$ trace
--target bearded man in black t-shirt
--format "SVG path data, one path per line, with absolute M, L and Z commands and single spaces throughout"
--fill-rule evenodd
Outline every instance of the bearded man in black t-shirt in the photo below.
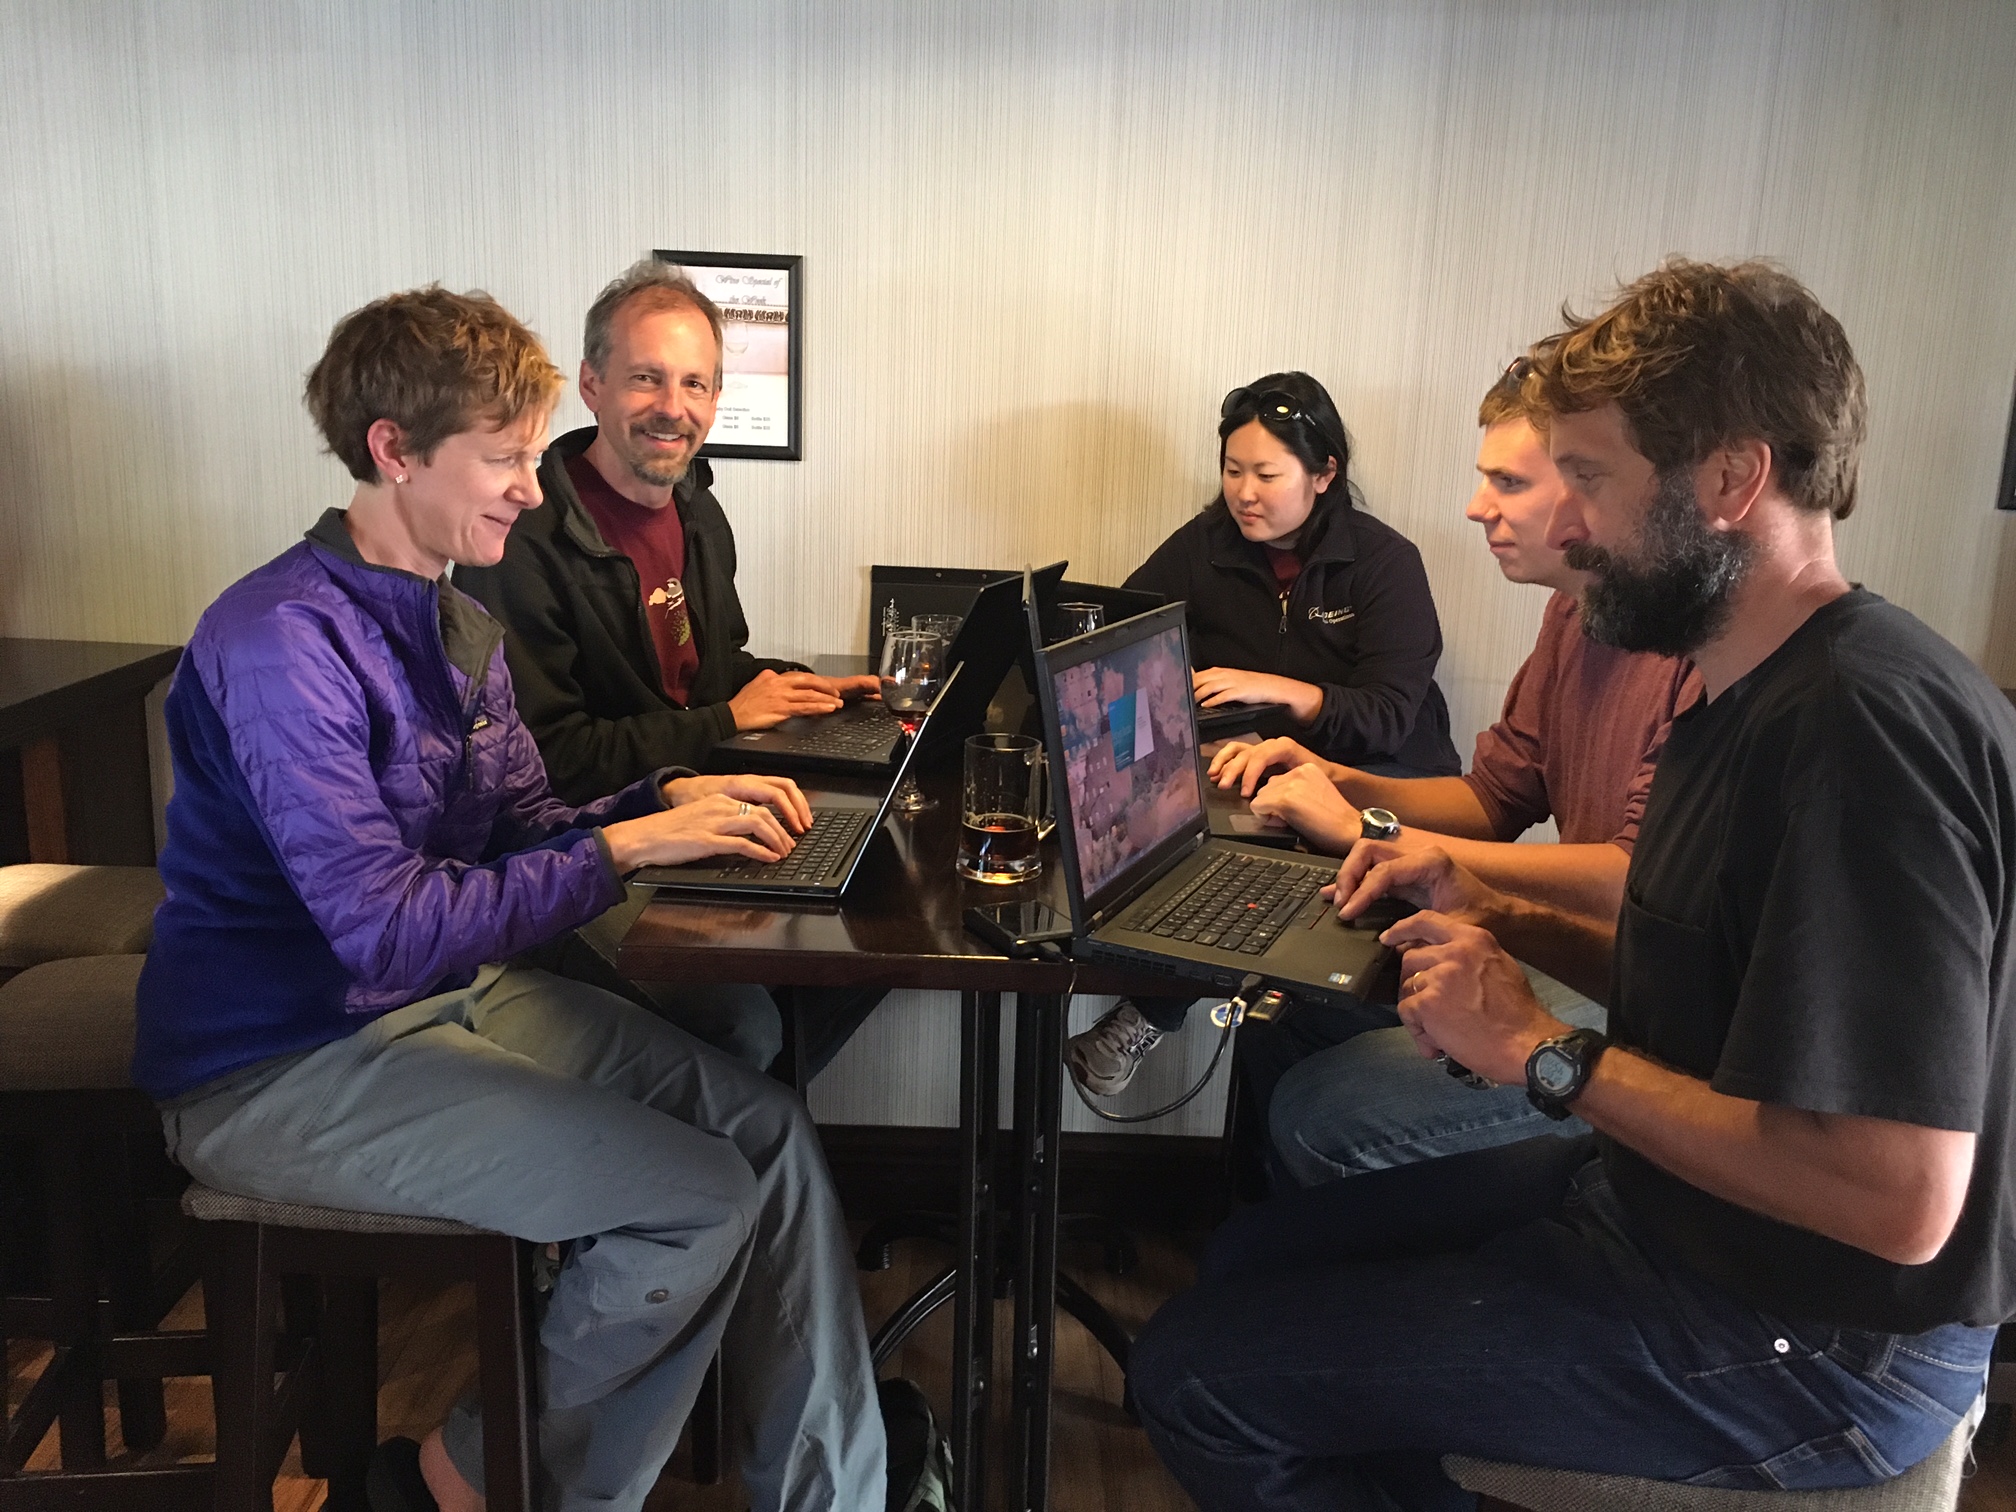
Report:
M 1447 858 L 1361 842 L 1334 889 L 1346 918 L 1389 893 L 1423 906 L 1385 935 L 1403 953 L 1401 1015 L 1424 1051 L 1588 1121 L 1593 1140 L 1541 1140 L 1357 1178 L 1246 1211 L 1215 1238 L 1195 1290 L 1169 1303 L 1137 1344 L 1129 1384 L 1156 1448 L 1202 1507 L 1445 1508 L 1472 1504 L 1439 1470 L 1442 1453 L 1742 1489 L 1869 1485 L 1919 1462 L 1948 1438 L 1980 1393 L 1997 1323 L 2016 1312 L 2016 1216 L 2008 1088 L 2016 1079 L 2010 948 L 2016 897 L 2016 713 L 1978 670 L 1921 622 L 1846 581 L 1834 561 L 1833 524 L 1852 510 L 1866 413 L 1862 377 L 1841 327 L 1795 279 L 1764 263 L 1724 267 L 1675 261 L 1631 286 L 1614 307 L 1534 349 L 1527 383 L 1566 489 L 1548 536 L 1591 581 L 1582 603 L 1585 633 L 1625 649 L 1692 657 L 1707 696 L 1676 719 L 1651 792 L 1614 932 L 1490 891 Z M 1555 1022 L 1533 997 L 1514 955 L 1589 991 L 1609 986 L 1610 1038 Z

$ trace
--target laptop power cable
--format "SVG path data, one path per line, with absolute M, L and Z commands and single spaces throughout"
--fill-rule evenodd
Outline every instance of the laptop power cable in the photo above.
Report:
M 1261 975 L 1249 973 L 1242 980 L 1236 996 L 1212 1010 L 1212 1020 L 1221 1030 L 1219 1041 L 1206 1068 L 1193 1086 L 1174 1100 L 1159 1108 L 1138 1114 L 1115 1114 L 1097 1106 L 1074 1077 L 1067 1077 L 1079 1099 L 1090 1112 L 1103 1121 L 1120 1124 L 1139 1124 L 1166 1117 L 1188 1104 L 1209 1084 L 1238 1025 L 1250 1016 L 1257 1022 L 1273 1021 L 1289 1006 L 1284 994 L 1277 989 L 1267 989 Z

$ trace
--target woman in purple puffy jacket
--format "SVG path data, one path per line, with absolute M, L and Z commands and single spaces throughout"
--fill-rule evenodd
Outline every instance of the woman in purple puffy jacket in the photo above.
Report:
M 512 698 L 499 625 L 446 580 L 450 563 L 495 564 L 516 516 L 541 502 L 535 475 L 561 378 L 534 336 L 491 299 L 431 288 L 382 298 L 341 320 L 307 383 L 307 404 L 329 447 L 357 481 L 348 509 L 329 509 L 303 541 L 226 590 L 197 625 L 166 705 L 176 782 L 161 867 L 168 889 L 139 991 L 135 1080 L 161 1103 L 170 1150 L 202 1182 L 258 1198 L 451 1219 L 558 1247 L 563 1257 L 543 1326 L 541 1445 L 548 1507 L 639 1507 L 673 1446 L 708 1363 L 727 1337 L 744 1476 L 755 1506 L 883 1506 L 885 1447 L 845 1229 L 805 1107 L 782 1086 L 615 995 L 505 961 L 618 903 L 630 869 L 715 855 L 779 859 L 811 820 L 804 796 L 786 779 L 661 772 L 578 810 L 556 800 Z M 373 1506 L 479 1508 L 484 1466 L 480 1417 L 467 1402 L 424 1442 L 383 1445 L 372 1469 Z

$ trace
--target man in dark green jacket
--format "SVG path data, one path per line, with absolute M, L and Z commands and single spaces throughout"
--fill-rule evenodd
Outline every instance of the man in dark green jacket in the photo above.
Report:
M 539 746 L 554 793 L 575 802 L 621 788 L 644 773 L 668 766 L 702 767 L 716 742 L 740 731 L 769 728 L 793 715 L 826 713 L 877 685 L 873 677 L 827 679 L 788 662 L 754 657 L 744 648 L 750 635 L 735 586 L 736 554 L 732 528 L 711 491 L 711 469 L 696 454 L 713 423 L 721 382 L 721 313 L 677 267 L 647 257 L 602 290 L 586 316 L 579 389 L 597 424 L 565 435 L 548 448 L 538 474 L 545 503 L 519 517 L 496 567 L 457 569 L 455 585 L 481 601 L 506 628 L 505 650 L 520 715 Z M 769 1062 L 782 1040 L 778 1012 L 759 988 L 653 988 L 646 994 L 659 1011 L 701 1038 L 760 1066 Z M 872 992 L 799 994 L 799 1066 L 806 1076 L 823 1066 L 882 995 Z M 633 901 L 578 931 L 591 950 L 569 947 L 547 965 L 629 991 L 607 964 L 637 908 Z
M 695 456 L 713 422 L 720 384 L 720 312 L 676 267 L 648 258 L 603 290 L 588 314 L 579 389 L 598 424 L 561 437 L 548 451 L 538 474 L 546 506 L 521 516 L 496 567 L 458 570 L 455 584 L 484 603 L 507 627 L 506 651 L 521 716 L 538 741 L 554 791 L 571 802 L 615 790 L 642 772 L 668 765 L 701 766 L 715 742 L 742 731 L 772 727 L 791 715 L 824 713 L 876 685 L 871 677 L 827 679 L 788 662 L 754 657 L 744 649 L 750 634 L 735 587 L 736 555 L 732 528 L 711 491 L 710 465 Z

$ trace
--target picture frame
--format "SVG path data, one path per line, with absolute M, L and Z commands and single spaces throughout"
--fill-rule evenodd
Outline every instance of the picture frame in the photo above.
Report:
M 679 266 L 722 311 L 722 383 L 715 423 L 699 457 L 792 461 L 802 459 L 802 256 L 653 249 L 657 259 Z

